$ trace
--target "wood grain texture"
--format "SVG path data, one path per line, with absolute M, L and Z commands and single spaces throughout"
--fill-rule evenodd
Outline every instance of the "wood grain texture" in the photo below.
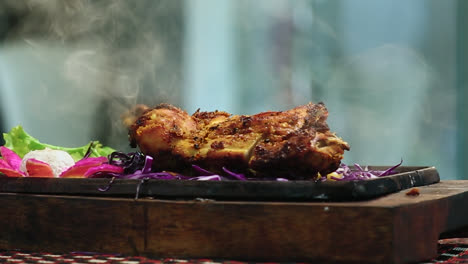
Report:
M 404 191 L 369 201 L 355 202 L 255 202 L 235 201 L 138 199 L 41 195 L 0 193 L 0 248 L 8 249 L 15 248 L 55 252 L 86 251 L 109 253 L 138 254 L 165 257 L 206 258 L 260 261 L 308 261 L 320 263 L 409 263 L 429 259 L 437 255 L 437 240 L 441 233 L 468 226 L 468 212 L 464 211 L 468 203 L 468 181 L 443 181 L 437 184 L 419 187 L 420 196 L 407 196 Z

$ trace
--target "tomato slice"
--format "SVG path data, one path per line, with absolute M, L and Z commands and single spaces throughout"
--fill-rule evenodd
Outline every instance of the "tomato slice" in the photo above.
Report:
M 108 160 L 107 159 L 106 157 L 89 157 L 76 162 L 76 164 L 68 169 L 62 173 L 59 177 L 64 178 L 84 178 L 87 171 L 91 168 L 96 167 L 101 165 Z
M 48 163 L 43 162 L 36 159 L 28 159 L 26 162 L 26 167 L 28 174 L 29 177 L 54 177 L 54 174 L 52 169 Z
M 24 175 L 19 171 L 12 168 L 5 160 L 1 159 L 0 160 L 0 172 L 4 174 L 9 177 L 23 177 Z

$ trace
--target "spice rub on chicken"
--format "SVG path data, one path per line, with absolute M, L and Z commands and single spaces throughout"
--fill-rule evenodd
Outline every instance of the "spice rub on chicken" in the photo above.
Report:
M 287 111 L 277 112 L 265 112 L 253 115 L 232 115 L 223 111 L 205 112 L 197 111 L 192 115 L 174 106 L 167 104 L 161 104 L 152 109 L 147 110 L 130 126 L 129 137 L 132 147 L 138 146 L 142 152 L 155 158 L 154 169 L 182 172 L 187 170 L 194 164 L 217 173 L 222 173 L 223 167 L 236 172 L 245 173 L 252 177 L 281 177 L 291 179 L 304 179 L 316 177 L 318 172 L 325 174 L 337 169 L 343 157 L 344 151 L 349 149 L 349 145 L 330 131 L 326 122 L 328 111 L 323 103 L 314 104 L 310 103 Z

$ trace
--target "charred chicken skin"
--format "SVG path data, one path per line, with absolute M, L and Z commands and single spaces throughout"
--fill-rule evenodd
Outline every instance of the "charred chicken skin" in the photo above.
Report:
M 148 109 L 130 126 L 129 137 L 132 147 L 138 146 L 142 152 L 155 158 L 154 169 L 183 172 L 189 170 L 192 164 L 197 165 L 217 173 L 222 173 L 223 167 L 236 172 L 245 173 L 251 177 L 281 177 L 291 179 L 306 179 L 316 177 L 317 173 L 325 174 L 337 169 L 343 157 L 344 151 L 349 149 L 349 145 L 330 131 L 326 122 L 328 111 L 323 103 L 314 104 L 310 103 L 284 112 L 265 112 L 249 116 L 245 115 L 232 115 L 223 111 L 205 112 L 197 111 L 191 116 L 186 112 L 174 106 L 167 104 L 161 104 L 152 109 Z

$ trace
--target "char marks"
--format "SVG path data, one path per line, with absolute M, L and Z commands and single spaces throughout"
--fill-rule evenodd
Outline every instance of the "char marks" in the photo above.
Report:
M 327 173 L 333 171 L 339 166 L 345 150 L 349 150 L 349 145 L 330 131 L 326 122 L 328 111 L 323 103 L 314 104 L 310 103 L 284 112 L 265 112 L 250 116 L 244 115 L 231 115 L 223 111 L 205 112 L 197 111 L 191 116 L 177 107 L 167 104 L 162 104 L 146 112 L 131 126 L 129 134 L 131 143 L 140 147 L 141 152 L 156 158 L 155 169 L 160 170 L 170 170 L 180 172 L 194 164 L 201 166 L 206 169 L 222 174 L 223 167 L 236 171 L 247 173 L 251 177 L 283 177 L 292 179 L 313 178 L 318 172 Z

